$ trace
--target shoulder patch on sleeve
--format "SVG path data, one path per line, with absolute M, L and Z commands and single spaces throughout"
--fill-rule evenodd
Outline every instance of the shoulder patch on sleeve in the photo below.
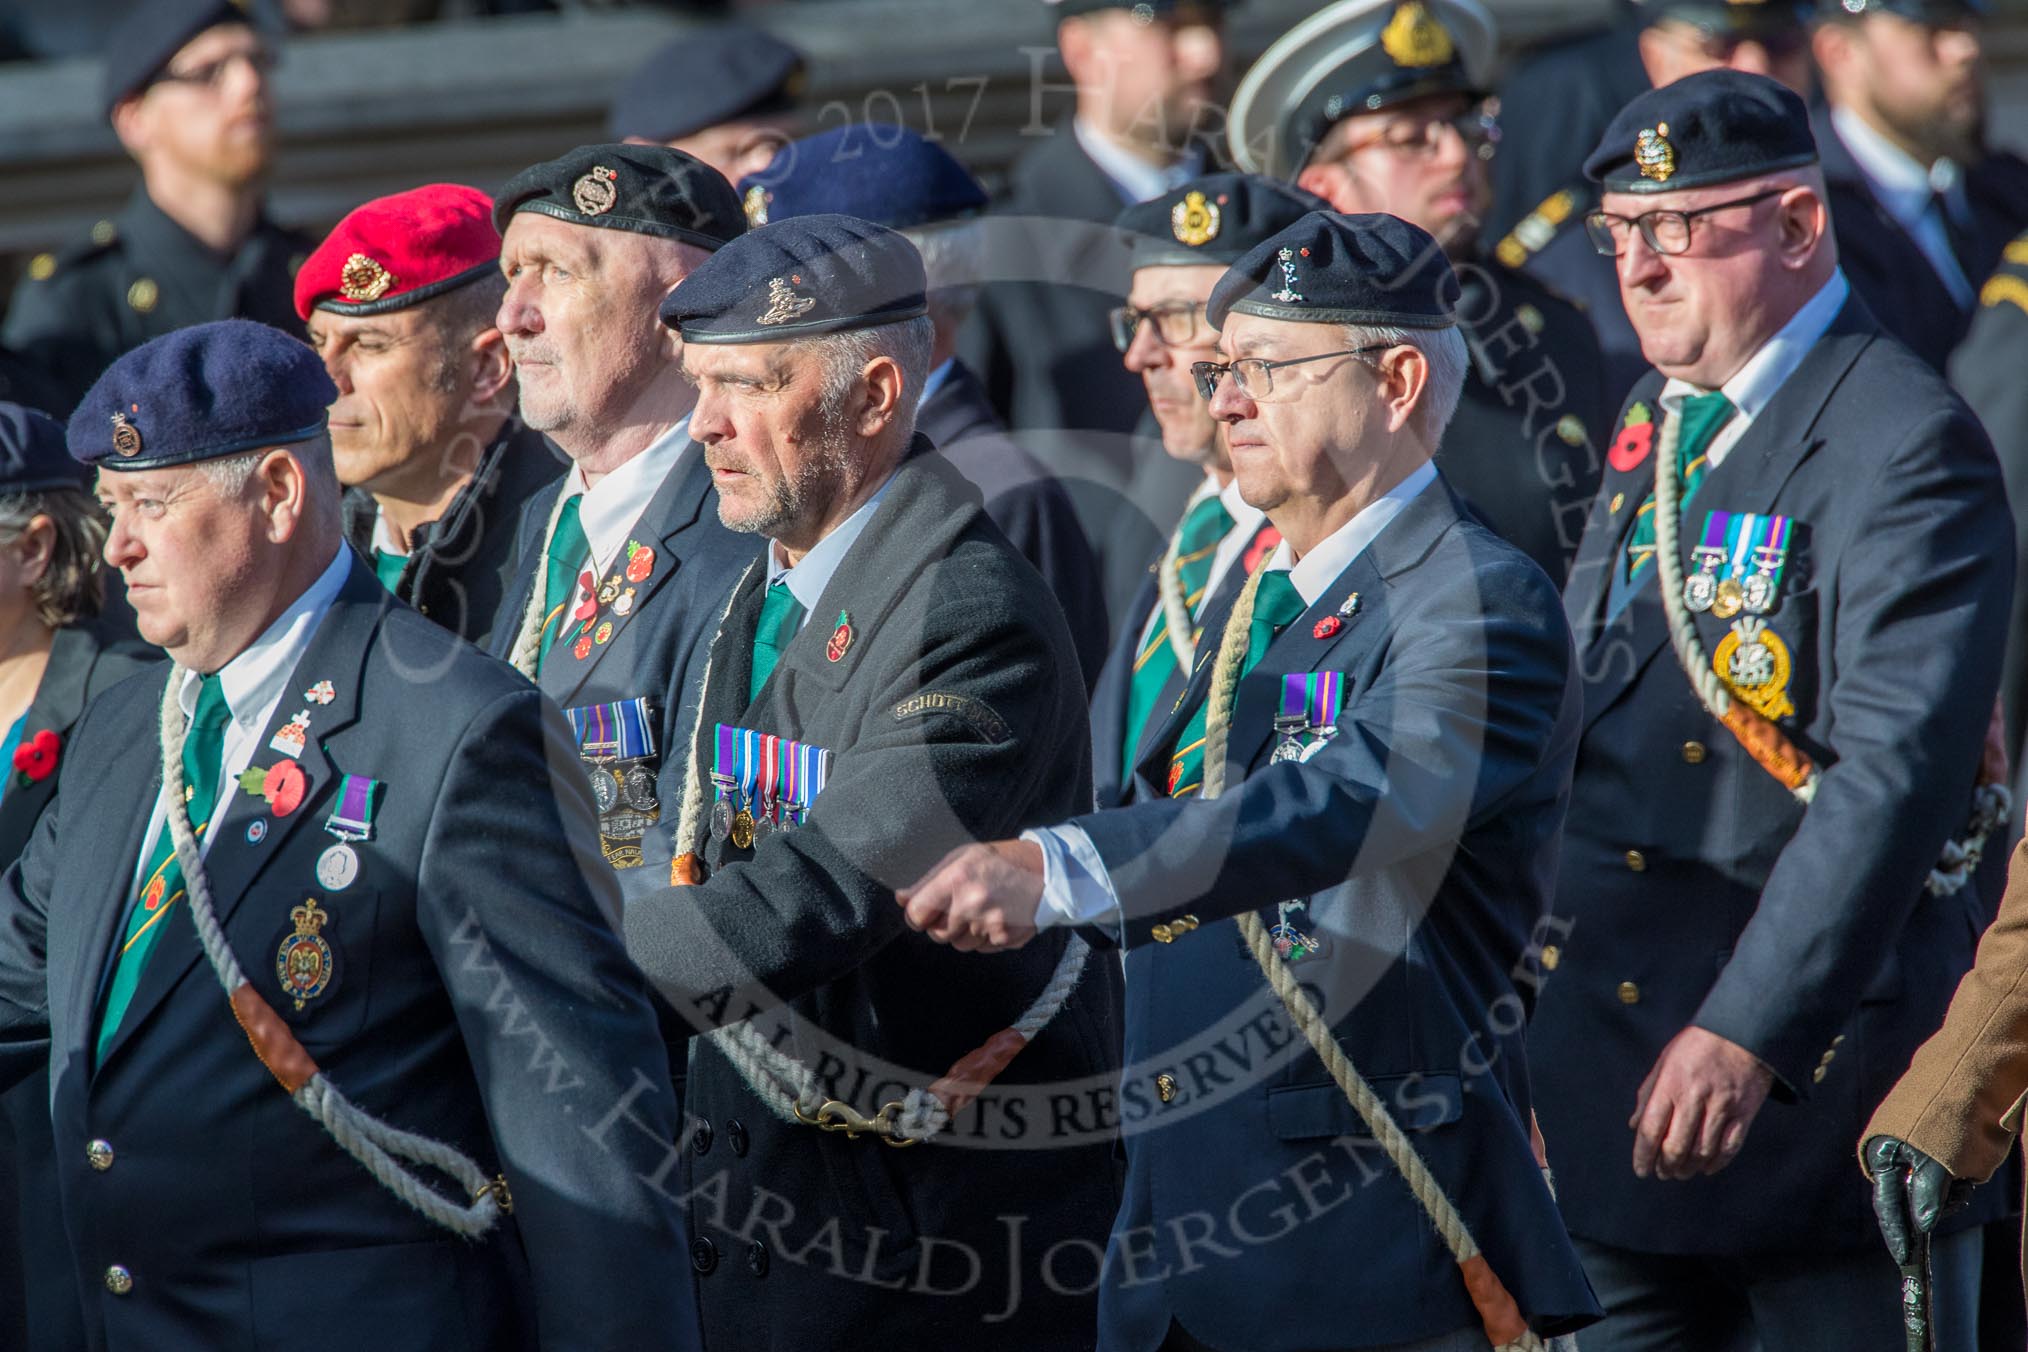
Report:
M 1012 733 L 1005 721 L 984 702 L 971 697 L 932 691 L 926 691 L 900 701 L 892 711 L 897 723 L 915 717 L 926 717 L 933 714 L 946 714 L 960 719 L 989 741 L 995 743 L 1010 740 Z

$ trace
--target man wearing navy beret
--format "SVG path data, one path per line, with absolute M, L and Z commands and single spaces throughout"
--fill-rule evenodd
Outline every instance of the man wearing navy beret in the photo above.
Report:
M 711 166 L 732 183 L 763 169 L 797 129 L 796 103 L 806 77 L 802 54 L 764 30 L 737 21 L 686 31 L 653 53 L 621 85 L 608 110 L 607 131 L 613 141 L 676 148 Z
M 276 56 L 232 0 L 136 0 L 106 39 L 102 87 L 105 112 L 124 149 L 139 165 L 142 180 L 121 212 L 94 224 L 86 237 L 34 258 L 0 329 L 0 339 L 34 363 L 49 387 L 50 406 L 67 411 L 113 359 L 139 343 L 193 323 L 240 315 L 301 333 L 291 302 L 291 277 L 312 242 L 275 225 L 264 213 L 262 185 L 273 154 L 273 114 L 269 78 Z
M 672 292 L 661 314 L 682 335 L 684 374 L 700 391 L 691 425 L 717 481 L 720 517 L 767 548 L 716 608 L 682 793 L 671 805 L 678 887 L 632 900 L 625 920 L 629 954 L 701 1034 L 691 1042 L 684 1108 L 696 1125 L 677 1182 L 693 1200 L 693 1253 L 707 1348 L 904 1346 L 1018 1350 L 1091 1346 L 1092 1278 L 1114 1204 L 1111 1126 L 1086 1095 L 1112 1071 L 1118 970 L 1062 936 L 993 965 L 958 958 L 905 931 L 892 892 L 953 846 L 1061 817 L 1090 799 L 1087 729 L 1080 666 L 1054 597 L 988 519 L 970 485 L 913 430 L 934 343 L 921 257 L 898 233 L 856 218 L 820 213 L 762 226 L 720 250 Z
M 1126 1063 L 1120 1086 L 1129 1175 L 1100 1287 L 1101 1346 L 1126 1352 L 1377 1348 L 1419 1352 L 1485 1352 L 1586 1325 L 1598 1311 L 1530 1142 L 1531 1076 L 1522 1036 L 1538 981 L 1534 929 L 1549 900 L 1579 712 L 1570 641 L 1550 580 L 1470 514 L 1432 460 L 1465 381 L 1466 349 L 1454 317 L 1458 286 L 1427 233 L 1395 217 L 1312 212 L 1259 244 L 1226 271 L 1207 303 L 1220 358 L 1193 368 L 1227 439 L 1237 483 L 1283 538 L 1205 638 L 1184 695 L 1145 742 L 1125 805 L 952 854 L 901 895 L 908 924 L 989 964 L 1073 928 L 1126 950 Z
M 943 147 L 899 126 L 855 125 L 791 142 L 763 170 L 740 184 L 750 222 L 759 223 L 824 212 L 855 216 L 897 230 L 921 253 L 928 281 L 929 314 L 935 327 L 931 371 L 920 394 L 916 428 L 981 491 L 989 516 L 1042 575 L 1062 605 L 1089 685 L 1097 680 L 1107 644 L 1106 611 L 1095 557 L 1065 487 L 1011 437 L 974 373 L 956 353 L 958 332 L 972 311 L 986 264 L 987 226 L 977 218 L 988 199 L 974 176 Z
M 719 603 L 759 548 L 720 524 L 709 468 L 687 425 L 696 394 L 681 378 L 676 345 L 656 317 L 659 302 L 712 252 L 747 229 L 737 195 L 717 171 L 684 153 L 658 146 L 591 145 L 521 172 L 496 195 L 493 220 L 502 233 L 501 267 L 508 285 L 496 320 L 515 364 L 522 423 L 552 440 L 572 461 L 563 477 L 529 498 L 517 545 L 518 564 L 493 627 L 491 649 L 538 683 L 569 715 L 600 809 L 602 851 L 630 895 L 667 879 L 668 816 L 680 783 L 699 652 Z
M 1994 452 L 1965 405 L 1907 348 L 1886 334 L 1840 270 L 1818 154 L 1800 98 L 1766 77 L 1712 70 L 1645 94 L 1622 110 L 1586 164 L 1603 200 L 1584 224 L 1598 252 L 1613 257 L 1626 310 L 1656 368 L 1630 392 L 1564 599 L 1583 667 L 1583 725 L 1556 895 L 1552 970 L 1529 1041 L 1541 1126 L 1560 1170 L 1558 1196 L 1609 1314 L 1586 1349 L 1760 1346 L 1822 1350 L 1900 1345 L 1900 1280 L 1874 1229 L 1850 1154 L 1873 1103 L 1940 1019 L 1992 906 L 1969 881 L 1972 855 L 2006 812 L 1993 767 L 1982 764 L 2013 577 L 2012 532 Z M 1938 1347 L 1972 1348 L 1981 1220 L 2006 1199 L 1992 1198 L 1945 1225 L 1935 1251 Z
M 283 1326 L 292 1344 L 384 1349 L 682 1347 L 693 1320 L 675 1208 L 644 1183 L 656 1156 L 601 1122 L 631 1084 L 667 1085 L 663 1050 L 648 999 L 611 929 L 619 899 L 591 850 L 592 807 L 545 700 L 517 676 L 394 601 L 343 538 L 325 414 L 335 393 L 314 352 L 266 325 L 224 320 L 147 343 L 109 368 L 71 418 L 70 453 L 93 468 L 113 525 L 105 554 L 123 572 L 142 632 L 170 656 L 97 700 L 63 751 L 56 803 L 0 886 L 0 1083 L 48 1064 L 66 1234 L 86 1295 L 88 1346 L 98 1350 L 252 1346 Z M 663 1099 L 644 1109 L 666 1140 L 678 1125 Z

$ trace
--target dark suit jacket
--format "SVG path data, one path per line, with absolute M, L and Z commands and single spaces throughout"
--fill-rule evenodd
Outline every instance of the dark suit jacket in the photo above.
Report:
M 1044 585 L 991 524 L 958 474 L 920 440 L 754 702 L 746 694 L 766 568 L 756 562 L 713 639 L 697 757 L 709 769 L 711 728 L 720 721 L 804 741 L 833 752 L 831 776 L 805 825 L 765 837 L 751 851 L 714 843 L 704 884 L 634 899 L 625 926 L 630 953 L 677 1008 L 707 1026 L 767 1008 L 756 1027 L 773 1037 L 781 1001 L 796 1019 L 804 1060 L 865 1115 L 936 1078 L 1027 1009 L 1051 978 L 1065 936 L 989 959 L 953 952 L 907 930 L 893 895 L 961 842 L 1003 838 L 1078 810 L 1090 797 L 1084 693 L 1071 641 Z M 777 1120 L 712 1042 L 693 1041 L 684 1109 L 701 1122 L 683 1184 L 694 1195 L 706 1347 L 1091 1347 L 1093 1308 L 1087 1275 L 1044 1284 L 1041 1257 L 1062 1244 L 1092 1263 L 1115 1208 L 1108 1088 L 1116 1059 L 1117 964 L 1094 954 L 1072 999 L 942 1138 L 905 1151 Z M 827 654 L 841 612 L 855 634 L 837 661 Z M 751 1205 L 783 1219 L 774 1228 L 740 1224 Z M 981 1264 L 974 1288 L 962 1291 L 966 1247 Z
M 1068 495 L 1041 463 L 1011 440 L 972 371 L 957 361 L 947 378 L 920 407 L 916 431 L 929 439 L 983 496 L 988 516 L 1042 576 L 1063 609 L 1088 687 L 1097 680 L 1107 641 L 1106 607 L 1096 560 Z
M 0 1226 L 0 1349 L 77 1348 L 85 1342 L 75 1266 L 61 1239 L 63 1226 L 49 1113 L 49 1076 L 40 1068 L 0 1099 Z M 150 663 L 156 652 L 88 621 L 56 631 L 49 662 L 23 726 L 24 741 L 47 729 L 57 733 L 66 747 L 88 701 Z M 22 853 L 42 812 L 54 797 L 58 782 L 55 775 L 29 784 L 10 783 L 0 806 L 0 860 L 10 864 Z
M 470 480 L 459 490 L 441 518 L 421 529 L 394 593 L 450 631 L 483 648 L 487 647 L 503 596 L 514 587 L 519 559 L 517 545 L 525 502 L 568 465 L 552 448 L 546 438 L 510 419 L 482 452 Z M 344 498 L 346 537 L 370 559 L 377 508 L 369 494 L 351 489 Z
M 1549 903 L 1578 715 L 1569 639 L 1552 584 L 1524 557 L 1471 519 L 1440 478 L 1416 497 L 1272 645 L 1236 692 L 1224 795 L 1207 801 L 1163 796 L 1170 749 L 1209 689 L 1218 632 L 1210 627 L 1184 701 L 1147 744 L 1128 807 L 1077 819 L 1102 858 L 1122 907 L 1128 1010 L 1122 1113 L 1128 1147 L 1127 1194 L 1100 1303 L 1105 1347 L 1151 1352 L 1173 1320 L 1208 1345 L 1274 1352 L 1408 1343 L 1479 1324 L 1457 1269 L 1412 1195 L 1284 1012 L 1228 918 L 1259 908 L 1271 925 L 1280 899 L 1306 899 L 1298 927 L 1325 940 L 1325 954 L 1293 968 L 1325 1010 L 1336 1039 L 1405 1127 L 1524 1314 L 1543 1333 L 1587 1323 L 1599 1313 L 1529 1145 L 1530 1088 L 1521 1035 L 1535 979 L 1531 931 Z M 1284 675 L 1340 671 L 1346 691 L 1335 734 L 1307 761 L 1270 763 Z M 1202 923 L 1164 943 L 1153 927 L 1187 913 Z M 1355 591 L 1359 608 L 1334 631 L 1316 629 Z
M 1939 1020 L 1987 913 L 1974 888 L 1931 897 L 1922 886 L 1945 840 L 1963 827 L 1994 697 L 2013 571 L 2012 530 L 1993 450 L 1962 403 L 1854 297 L 1692 498 L 1680 542 L 1686 562 L 1708 511 L 1782 512 L 1795 523 L 1780 599 L 1766 623 L 1790 652 L 1793 712 L 1780 726 L 1823 772 L 1808 811 L 1703 710 L 1669 646 L 1657 584 L 1644 581 L 1614 622 L 1603 618 L 1608 578 L 1655 468 L 1608 469 L 1565 595 L 1584 673 L 1584 724 L 1556 904 L 1568 933 L 1530 1037 L 1541 1125 L 1555 1158 L 1587 1162 L 1560 1175 L 1560 1198 L 1575 1234 L 1645 1252 L 1716 1254 L 1867 1247 L 1877 1242 L 1864 1191 L 1852 1181 L 1849 1150 L 1867 1113 Z M 1629 1123 L 1639 1087 L 1668 1040 L 1692 1022 L 1747 1048 L 1775 1072 L 1777 1089 L 1726 1171 L 1688 1181 L 1635 1180 Z M 1729 626 L 1706 612 L 1695 621 L 1706 654 L 1715 652 Z M 1658 373 L 1633 392 L 1660 418 Z
M 703 645 L 731 587 L 763 545 L 759 536 L 732 532 L 719 521 L 717 495 L 699 446 L 694 441 L 643 510 L 632 534 L 655 553 L 652 573 L 639 586 L 629 614 L 605 613 L 613 627 L 607 643 L 584 642 L 585 657 L 576 656 L 576 623 L 569 620 L 543 667 L 539 686 L 563 709 L 643 697 L 653 700 L 657 713 L 659 822 L 642 838 L 642 864 L 617 870 L 628 896 L 668 884 L 668 846 L 685 760 L 680 752 L 694 716 L 694 687 L 701 670 Z M 510 656 L 529 596 L 543 578 L 542 534 L 564 482 L 561 478 L 530 497 L 521 523 L 516 580 L 507 588 L 493 631 L 492 652 L 502 658 Z
M 102 1060 L 92 1065 L 101 985 L 160 780 L 152 765 L 167 666 L 154 667 L 109 691 L 89 708 L 63 758 L 56 800 L 21 859 L 0 881 L 0 1082 L 49 1064 L 62 1198 L 92 1349 L 190 1348 L 397 1349 L 682 1346 L 695 1312 L 680 1272 L 683 1237 L 672 1207 L 644 1185 L 677 1125 L 655 1102 L 631 1107 L 647 1135 L 609 1121 L 634 1085 L 666 1086 L 663 1050 L 644 991 L 609 924 L 619 900 L 587 846 L 592 806 L 562 749 L 555 715 L 525 682 L 394 601 L 357 557 L 339 598 L 317 629 L 254 756 L 255 767 L 281 760 L 267 740 L 298 708 L 294 692 L 328 678 L 334 701 L 312 706 L 312 736 L 298 759 L 309 787 L 295 812 L 272 818 L 258 795 L 235 793 L 205 861 L 219 921 L 247 976 L 335 1084 L 366 1111 L 452 1144 L 509 1179 L 515 1212 L 479 1243 L 434 1228 L 375 1181 L 287 1096 L 253 1054 L 199 945 L 187 904 L 172 910 L 127 1014 Z M 316 878 L 340 774 L 367 774 L 385 782 L 357 881 L 333 892 Z M 282 994 L 275 955 L 306 895 L 319 899 L 336 974 L 302 1011 Z M 132 1293 L 112 1294 L 103 1278 L 112 1263 L 132 1272 Z M 85 1145 L 110 1142 L 111 1168 L 88 1168 Z

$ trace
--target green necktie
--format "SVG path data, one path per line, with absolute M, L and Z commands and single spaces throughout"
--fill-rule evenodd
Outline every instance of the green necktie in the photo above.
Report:
M 1185 605 L 1194 620 L 1201 617 L 1218 544 L 1236 523 L 1216 493 L 1194 504 L 1177 530 L 1176 569 Z M 1131 780 L 1144 727 L 1167 683 L 1179 667 L 1169 636 L 1167 616 L 1158 599 L 1154 626 L 1136 656 L 1129 683 L 1122 755 L 1126 777 Z M 1201 633 L 1200 624 L 1193 629 L 1193 643 Z
M 536 668 L 539 675 L 543 661 L 564 628 L 564 611 L 573 596 L 578 571 L 588 552 L 588 541 L 580 521 L 581 495 L 573 494 L 562 503 L 546 554 L 544 582 L 544 617 Z
M 798 631 L 805 612 L 784 579 L 778 579 L 768 587 L 755 632 L 749 688 L 749 703 L 756 699 L 776 665 L 783 650 Z
M 132 1000 L 149 957 L 163 930 L 162 920 L 185 894 L 183 874 L 175 856 L 173 837 L 164 818 L 134 900 L 106 998 L 97 1039 L 97 1058 L 102 1058 Z M 217 674 L 203 677 L 182 752 L 186 789 L 186 809 L 195 835 L 201 843 L 215 804 L 222 757 L 223 734 L 232 717 Z
M 1277 570 L 1261 573 L 1248 633 L 1246 655 L 1239 674 L 1242 679 L 1260 662 L 1277 635 L 1307 609 L 1287 570 Z M 1169 791 L 1171 798 L 1193 795 L 1201 788 L 1209 693 L 1204 701 L 1198 705 L 1179 737 L 1170 762 Z
M 398 583 L 409 562 L 409 556 L 404 554 L 390 554 L 375 547 L 373 551 L 373 563 L 377 577 L 390 593 L 398 594 Z
M 1685 511 L 1708 471 L 1707 448 L 1737 410 L 1721 391 L 1685 397 L 1678 413 L 1680 427 L 1675 469 L 1682 489 L 1680 500 Z M 1654 500 L 1652 489 L 1639 509 L 1625 551 L 1625 576 L 1630 584 L 1640 576 L 1641 570 L 1652 562 L 1655 549 Z

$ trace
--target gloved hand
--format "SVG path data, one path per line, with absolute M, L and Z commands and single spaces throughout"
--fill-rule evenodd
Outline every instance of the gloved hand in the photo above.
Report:
M 1952 1177 L 1943 1165 L 1906 1142 L 1890 1136 L 1875 1136 L 1866 1141 L 1863 1152 L 1865 1166 L 1873 1181 L 1873 1204 L 1879 1228 L 1897 1265 L 1909 1263 L 1915 1236 L 1930 1232 L 1943 1217 L 1963 1207 L 1970 1199 L 1973 1183 Z

